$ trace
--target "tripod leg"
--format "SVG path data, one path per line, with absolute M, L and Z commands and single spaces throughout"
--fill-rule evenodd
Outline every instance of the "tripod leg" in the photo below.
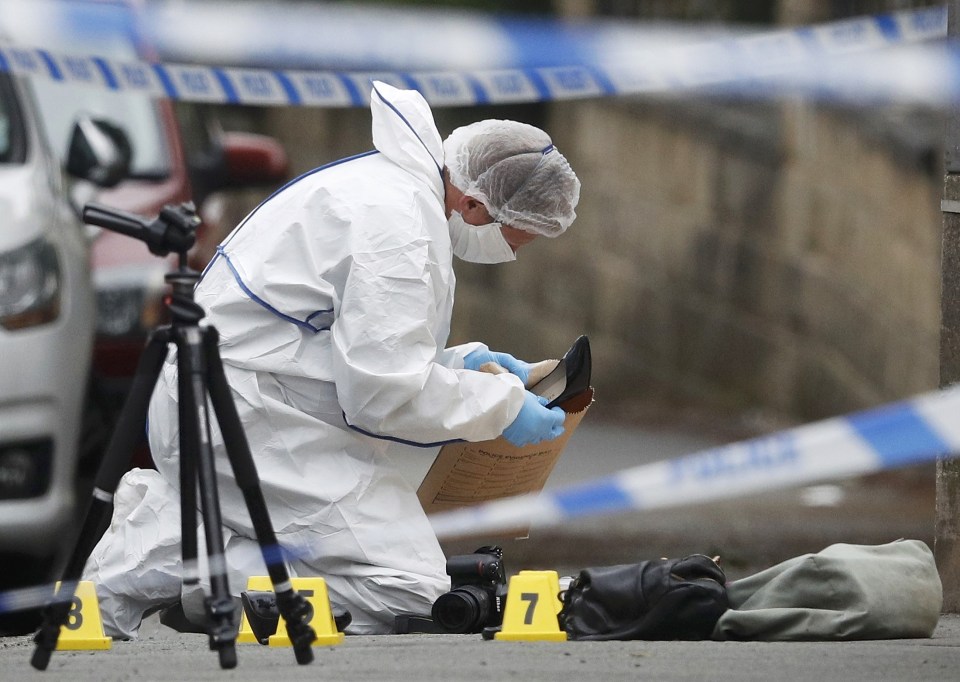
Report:
M 237 632 L 234 620 L 234 604 L 230 595 L 222 535 L 222 519 L 219 502 L 207 400 L 207 364 L 204 357 L 203 332 L 197 326 L 190 326 L 177 330 L 178 370 L 185 377 L 179 386 L 185 390 L 180 394 L 181 431 L 181 473 L 184 460 L 193 460 L 196 471 L 207 552 L 211 592 L 205 601 L 210 622 L 208 630 L 210 649 L 218 651 L 221 668 L 234 668 L 237 662 L 235 643 Z M 196 514 L 195 507 L 187 509 L 182 507 L 183 518 Z M 197 533 L 195 526 L 183 536 Z M 188 488 L 193 491 L 193 481 L 186 481 Z M 193 559 L 197 558 L 195 546 Z
M 181 503 L 181 536 L 182 580 L 184 585 L 198 585 L 199 579 L 197 529 L 197 483 L 198 479 L 196 457 L 192 454 L 186 457 L 183 453 L 193 453 L 200 438 L 193 401 L 183 398 L 192 394 L 191 377 L 181 362 L 178 366 L 178 416 L 180 428 L 179 437 L 179 446 L 181 455 L 179 459 L 179 476 Z
M 139 361 L 130 392 L 126 400 L 96 476 L 90 504 L 72 554 L 62 574 L 61 586 L 55 598 L 45 610 L 44 619 L 34 638 L 36 646 L 30 665 L 39 670 L 46 670 L 52 651 L 56 648 L 61 628 L 67 621 L 76 587 L 88 558 L 109 524 L 113 508 L 113 497 L 120 479 L 127 470 L 133 451 L 142 435 L 151 396 L 167 352 L 167 345 L 171 336 L 169 328 L 161 328 L 152 334 Z
M 309 624 L 312 614 L 312 606 L 293 589 L 277 538 L 270 519 L 253 458 L 226 379 L 218 349 L 218 332 L 209 326 L 204 332 L 204 348 L 207 364 L 210 395 L 236 481 L 244 497 L 263 557 L 277 597 L 277 606 L 287 625 L 287 631 L 293 646 L 298 664 L 308 664 L 314 659 L 311 645 L 317 635 Z

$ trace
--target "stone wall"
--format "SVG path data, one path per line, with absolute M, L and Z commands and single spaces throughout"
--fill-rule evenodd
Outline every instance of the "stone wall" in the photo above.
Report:
M 729 410 L 758 410 L 791 420 L 814 420 L 937 387 L 940 272 L 940 131 L 936 118 L 914 112 L 900 118 L 861 111 L 832 111 L 794 103 L 737 105 L 691 99 L 637 101 L 620 99 L 566 103 L 530 114 L 550 132 L 584 182 L 578 221 L 561 239 L 541 240 L 522 252 L 517 263 L 499 266 L 458 265 L 459 286 L 451 343 L 475 339 L 530 359 L 559 356 L 580 333 L 591 336 L 599 408 L 664 397 Z M 367 111 L 265 110 L 258 124 L 286 141 L 297 172 L 370 147 Z M 438 111 L 438 122 L 444 134 L 476 112 Z M 518 117 L 494 110 L 482 116 Z
M 640 399 L 653 393 L 731 410 L 757 409 L 789 419 L 816 419 L 937 387 L 938 369 L 940 215 L 938 201 L 942 180 L 935 163 L 936 125 L 908 145 L 882 133 L 913 122 L 862 121 L 856 112 L 831 112 L 798 105 L 725 106 L 719 103 L 679 100 L 668 102 L 591 102 L 554 108 L 548 128 L 585 183 L 578 221 L 564 237 L 529 248 L 515 265 L 461 267 L 455 330 L 456 339 L 478 338 L 533 358 L 560 354 L 580 332 L 590 335 L 595 361 L 595 386 L 601 399 L 616 402 Z

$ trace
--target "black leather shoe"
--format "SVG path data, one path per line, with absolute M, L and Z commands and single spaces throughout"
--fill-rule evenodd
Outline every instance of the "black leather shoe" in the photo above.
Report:
M 529 389 L 535 394 L 549 399 L 548 408 L 556 406 L 590 387 L 591 371 L 591 355 L 588 337 L 584 335 L 578 338 L 559 362 L 555 369 Z
M 272 591 L 249 591 L 241 593 L 242 606 L 253 634 L 259 643 L 268 645 L 269 637 L 276 633 L 279 622 L 280 615 L 276 600 L 276 594 Z M 352 620 L 352 614 L 346 609 L 341 609 L 331 606 L 331 610 L 337 631 L 342 633 Z
M 271 591 L 249 591 L 241 593 L 241 602 L 249 625 L 254 636 L 259 643 L 264 645 L 268 644 L 269 637 L 276 633 L 279 621 L 279 611 L 277 607 L 275 593 Z

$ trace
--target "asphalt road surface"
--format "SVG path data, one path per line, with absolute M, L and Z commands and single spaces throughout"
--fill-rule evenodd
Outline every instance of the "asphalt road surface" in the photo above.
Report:
M 175 633 L 151 618 L 144 625 L 140 641 L 114 643 L 111 650 L 96 652 L 54 652 L 48 670 L 38 673 L 28 665 L 34 647 L 29 637 L 0 639 L 0 680 L 68 680 L 75 682 L 174 680 L 336 680 L 445 682 L 487 680 L 560 681 L 608 680 L 802 680 L 858 682 L 930 680 L 955 680 L 960 678 L 960 616 L 944 616 L 932 639 L 853 642 L 780 643 L 738 642 L 513 642 L 485 641 L 478 635 L 408 635 L 349 637 L 341 646 L 316 648 L 313 664 L 298 666 L 290 649 L 238 644 L 238 667 L 227 671 L 220 669 L 216 654 L 208 650 L 206 636 Z

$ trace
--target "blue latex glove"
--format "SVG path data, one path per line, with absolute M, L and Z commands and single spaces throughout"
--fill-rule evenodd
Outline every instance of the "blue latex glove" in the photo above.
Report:
M 562 434 L 564 429 L 565 412 L 558 406 L 548 410 L 545 406 L 549 400 L 527 391 L 525 395 L 524 403 L 518 415 L 513 422 L 502 434 L 509 442 L 518 447 L 556 438 Z
M 506 353 L 491 351 L 489 350 L 479 349 L 470 353 L 464 357 L 464 365 L 466 369 L 473 370 L 479 370 L 480 366 L 489 362 L 494 362 L 520 378 L 523 383 L 526 384 L 528 377 L 531 365 L 523 361 L 517 359 Z

